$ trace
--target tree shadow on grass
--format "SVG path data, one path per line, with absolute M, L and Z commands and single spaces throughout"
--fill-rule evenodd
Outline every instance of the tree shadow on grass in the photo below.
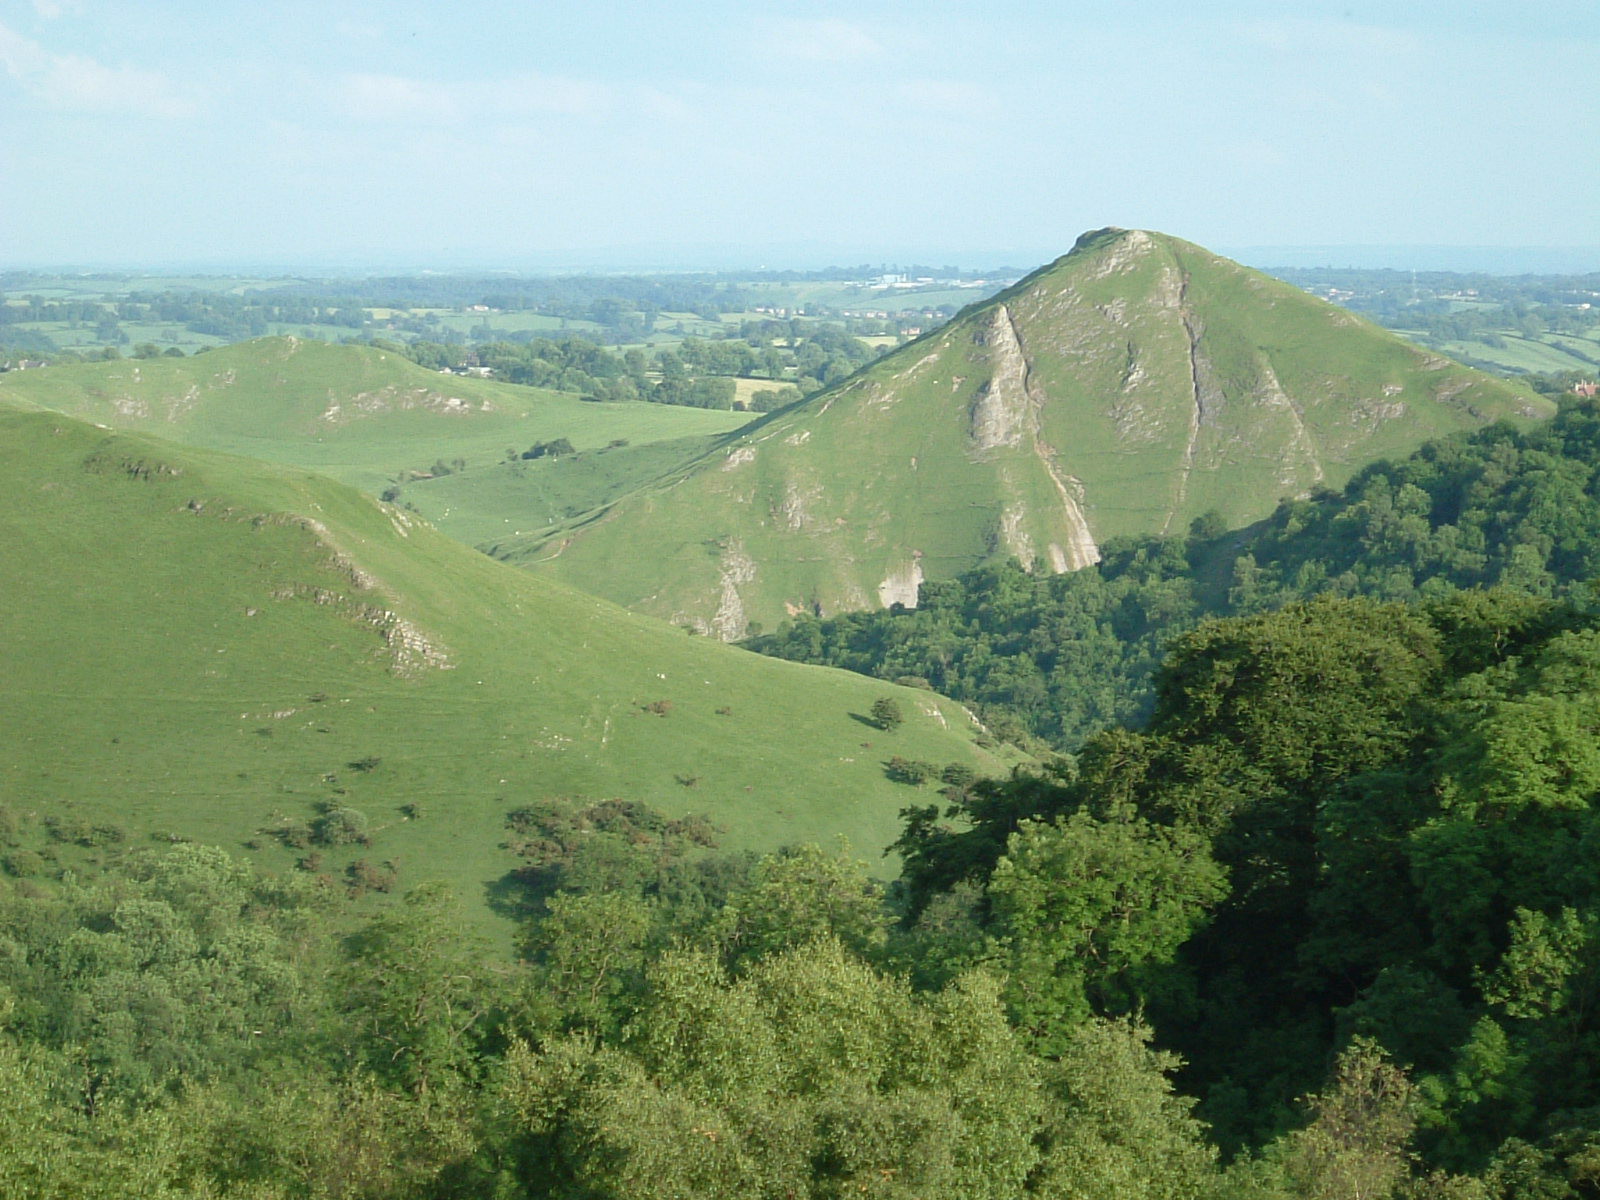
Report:
M 522 869 L 513 869 L 484 885 L 484 894 L 487 905 L 496 915 L 518 921 L 527 921 L 541 914 L 542 906 L 538 893 L 529 883 Z

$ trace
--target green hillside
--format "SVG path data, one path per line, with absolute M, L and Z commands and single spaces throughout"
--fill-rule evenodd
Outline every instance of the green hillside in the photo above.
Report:
M 948 578 L 985 560 L 1015 556 L 1034 568 L 1062 571 L 1092 563 L 1108 537 L 1184 531 L 1193 519 L 1214 509 L 1233 526 L 1264 517 L 1281 498 L 1339 485 L 1369 460 L 1406 453 L 1430 437 L 1499 419 L 1547 417 L 1550 402 L 1511 384 L 1451 363 L 1301 291 L 1174 238 L 1140 231 L 1105 230 L 1082 237 L 1073 252 L 833 389 L 728 439 L 693 466 L 553 534 L 509 539 L 497 552 L 621 603 L 733 639 L 796 614 L 914 603 L 922 580 Z
M 0 399 L 45 407 L 113 428 L 147 431 L 180 442 L 311 468 L 376 495 L 399 476 L 464 459 L 468 472 L 481 472 L 538 442 L 565 438 L 581 451 L 602 448 L 620 439 L 632 446 L 730 432 L 748 419 L 742 414 L 661 405 L 584 402 L 575 395 L 429 371 L 391 351 L 286 337 L 259 339 L 189 357 L 85 363 L 0 375 Z M 504 512 L 490 495 L 487 510 L 462 494 L 436 506 L 420 488 L 417 507 L 450 531 L 452 519 L 469 527 L 475 540 L 480 528 L 513 529 L 530 507 L 521 502 Z
M 972 742 L 977 729 L 955 703 L 843 673 L 765 660 L 636 615 L 476 554 L 403 511 L 318 476 L 0 406 L 0 452 L 8 498 L 0 514 L 0 747 L 0 792 L 20 807 L 147 835 L 173 835 L 233 846 L 253 840 L 267 861 L 284 866 L 296 856 L 272 834 L 315 819 L 319 804 L 353 808 L 365 816 L 374 844 L 328 849 L 329 870 L 359 856 L 399 863 L 401 886 L 441 876 L 475 900 L 512 864 L 500 845 L 506 811 L 545 795 L 642 799 L 670 813 L 704 812 L 724 828 L 729 849 L 844 836 L 872 855 L 897 834 L 896 812 L 917 793 L 885 776 L 889 757 L 1000 766 Z M 865 723 L 874 700 L 896 694 L 908 719 L 891 734 Z
M 1282 504 L 1268 518 L 1243 529 L 1202 529 L 1202 535 L 1132 538 L 1110 545 L 1095 567 L 1058 576 L 1029 575 L 1010 563 L 989 564 L 923 588 L 915 610 L 859 611 L 824 620 L 804 616 L 744 646 L 761 652 L 886 678 L 923 677 L 939 692 L 974 706 L 993 728 L 1013 721 L 1066 752 L 1076 752 L 1088 736 L 1113 725 L 1143 725 L 1157 696 L 1153 676 L 1170 641 L 1210 617 L 1255 615 L 1328 593 L 1421 603 L 1452 593 L 1502 587 L 1584 603 L 1600 569 L 1600 402 L 1572 397 L 1551 420 L 1519 428 L 1507 422 L 1428 443 L 1405 458 L 1370 463 L 1340 490 Z
M 712 434 L 641 442 L 579 450 L 576 454 L 500 463 L 484 468 L 407 483 L 400 498 L 444 531 L 463 542 L 494 553 L 502 543 L 547 533 L 713 451 L 729 434 Z M 609 407 L 661 410 L 670 406 L 634 404 Z

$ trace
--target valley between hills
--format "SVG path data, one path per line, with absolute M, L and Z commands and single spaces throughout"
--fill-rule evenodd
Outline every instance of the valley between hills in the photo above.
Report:
M 419 341 L 335 344 L 288 333 L 180 353 L 50 362 L 0 374 L 0 1030 L 0 1186 L 80 1180 L 16 1195 L 106 1195 L 147 1169 L 151 1196 L 1079 1196 L 1495 1198 L 1590 1195 L 1597 1149 L 1600 787 L 1600 409 L 1581 381 L 1556 394 L 1446 358 L 1301 290 L 1163 233 L 1109 228 L 1086 233 L 1069 253 L 878 353 L 814 326 L 762 327 L 768 377 L 712 386 L 682 368 L 717 357 L 694 339 L 652 360 L 580 341 L 506 344 L 504 375 Z
M 822 674 L 714 645 L 819 617 L 916 607 L 920 589 L 1013 561 L 1038 580 L 1083 576 L 1127 538 L 1185 536 L 1201 518 L 1218 532 L 1262 520 L 1284 500 L 1337 489 L 1365 465 L 1448 433 L 1549 417 L 1547 397 L 1433 355 L 1301 291 L 1164 234 L 1112 229 L 1086 233 L 1070 253 L 813 396 L 765 414 L 591 398 L 426 368 L 394 349 L 278 336 L 195 354 L 80 363 L 0 374 L 17 500 L 7 511 L 7 619 L 6 788 L 19 804 L 71 802 L 90 825 L 119 816 L 136 831 L 255 846 L 266 862 L 293 863 L 300 829 L 331 804 L 379 825 L 392 875 L 447 878 L 488 916 L 511 863 L 502 848 L 505 813 L 530 799 L 619 796 L 714 821 L 735 850 L 843 836 L 869 854 L 893 842 L 907 787 L 890 760 L 993 776 L 1026 759 L 1066 752 L 1096 723 L 1018 723 L 1015 699 L 925 664 L 896 673 L 819 645 L 810 656 L 856 669 Z M 1076 678 L 1054 706 L 1133 719 L 1144 695 L 1130 669 Z M 888 738 L 866 717 L 881 692 L 911 718 Z M 318 856 L 333 873 L 370 857 L 354 844 Z M 930 673 L 978 706 L 967 710 L 926 690 Z M 436 815 L 425 822 L 400 810 L 423 795 Z M 803 630 L 772 650 L 805 659 Z

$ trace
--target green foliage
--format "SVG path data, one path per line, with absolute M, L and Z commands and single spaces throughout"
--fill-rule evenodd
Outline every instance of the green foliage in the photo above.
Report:
M 750 406 L 752 411 L 759 413 L 773 412 L 797 402 L 802 398 L 802 394 L 798 388 L 785 387 L 773 389 L 759 389 L 752 393 Z
M 1312 1122 L 1275 1143 L 1259 1163 L 1241 1164 L 1235 1173 L 1255 1197 L 1279 1196 L 1320 1200 L 1394 1196 L 1411 1174 L 1411 1157 L 1407 1149 L 1415 1121 L 1415 1097 L 1411 1083 L 1372 1042 L 1356 1041 L 1340 1055 L 1329 1090 L 1311 1099 Z
M 738 980 L 730 980 L 708 955 L 668 954 L 652 972 L 648 1000 L 633 1037 L 613 1049 L 559 1042 L 544 1054 L 515 1049 L 510 1057 L 508 1089 L 513 1105 L 535 1134 L 551 1194 L 632 1197 L 787 1195 L 810 1197 L 941 1195 L 997 1199 L 1018 1195 L 1037 1157 L 1032 1141 L 1041 1102 L 1034 1068 L 1007 1029 L 993 982 L 976 976 L 925 999 L 854 960 L 835 942 L 822 941 L 769 957 Z
M 713 936 L 730 964 L 753 963 L 781 950 L 830 937 L 858 955 L 869 956 L 886 941 L 888 920 L 882 900 L 881 887 L 867 874 L 867 864 L 853 858 L 847 843 L 841 841 L 832 855 L 812 843 L 761 858 L 747 887 L 731 895 L 713 925 Z
M 1453 596 L 1414 606 L 1329 597 L 1254 616 L 1207 623 L 1177 638 L 1158 678 L 1156 707 L 1144 733 L 1110 732 L 1091 738 L 1071 768 L 972 785 L 951 806 L 908 809 L 901 842 L 915 921 L 980 885 L 987 902 L 953 948 L 1007 964 L 1008 998 L 1022 1028 L 1055 1047 L 1090 1013 L 1144 1011 L 1189 1061 L 1184 1073 L 1230 1148 L 1277 1136 L 1335 1048 L 1353 1035 L 1370 1039 L 1412 1072 L 1416 1148 L 1431 1169 L 1482 1174 L 1502 1141 L 1552 1146 L 1555 1115 L 1593 1106 L 1600 1062 L 1594 1015 L 1600 968 L 1596 945 L 1595 795 L 1596 617 L 1571 607 L 1503 592 Z M 1387 1191 L 1411 1178 L 1409 1134 L 1382 1143 L 1296 1141 L 1299 1166 L 1258 1185 L 1269 1196 Z M 1471 1184 L 1442 1175 L 1417 1187 L 1452 1195 Z M 1368 1170 L 1393 1173 L 1392 1184 L 1348 1182 Z M 1368 1087 L 1383 1072 L 1367 1061 Z
M 1046 1069 L 1044 1083 L 1049 1100 L 1040 1132 L 1041 1158 L 1029 1191 L 1040 1196 L 1089 1197 L 1112 1196 L 1149 1200 L 1189 1200 L 1224 1195 L 1215 1172 L 1215 1150 L 1206 1142 L 1204 1125 L 1193 1116 L 1193 1101 L 1175 1094 L 1169 1077 L 1179 1064 L 1175 1056 L 1150 1049 L 1151 1032 L 1134 1021 L 1093 1021 L 1081 1024 L 1065 1035 L 1060 1055 Z
M 490 970 L 481 947 L 461 935 L 460 908 L 446 889 L 433 884 L 408 892 L 400 909 L 369 922 L 348 943 L 349 959 L 339 975 L 338 1001 L 344 1039 L 375 1076 L 416 1094 L 433 1090 L 468 1071 L 493 993 L 485 980 Z
M 1006 856 L 997 863 L 988 885 L 995 932 L 1008 968 L 1008 1002 L 1019 1027 L 1039 1040 L 1046 1051 L 1060 1051 L 1064 1039 L 1092 1013 L 1123 1014 L 1138 1008 L 1151 970 L 1169 963 L 1206 914 L 1225 895 L 1224 873 L 1211 859 L 1204 839 L 1187 830 L 1158 827 L 1124 812 L 1104 821 L 1082 811 L 1050 825 L 1026 821 L 1010 839 Z
M 320 844 L 331 846 L 341 846 L 350 844 L 367 845 L 371 840 L 368 831 L 368 821 L 365 815 L 356 809 L 334 805 L 329 807 L 310 824 L 311 840 Z
M 904 723 L 904 714 L 899 702 L 894 697 L 881 697 L 873 701 L 870 711 L 870 715 L 874 723 L 883 731 L 892 731 Z
M 1565 906 L 1553 919 L 1540 913 L 1518 908 L 1510 927 L 1510 942 L 1494 975 L 1484 984 L 1485 999 L 1501 1007 L 1509 1017 L 1521 1019 L 1548 1019 L 1564 1013 L 1573 1021 L 1580 1023 L 1597 998 L 1596 990 L 1600 977 L 1596 954 L 1600 949 L 1600 921 L 1594 912 L 1580 912 Z
M 1491 652 L 1502 637 L 1513 648 L 1521 621 L 1541 619 L 1528 592 L 1581 598 L 1600 571 L 1600 530 L 1590 498 L 1600 487 L 1600 405 L 1571 400 L 1550 423 L 1522 431 L 1508 424 L 1425 446 L 1403 461 L 1376 463 L 1358 472 L 1342 491 L 1282 503 L 1263 525 L 1210 540 L 1149 539 L 1108 544 L 1097 567 L 1060 576 L 1029 576 L 1014 566 L 976 569 L 954 580 L 925 584 L 917 610 L 795 620 L 775 634 L 746 644 L 784 657 L 839 666 L 884 678 L 924 675 L 940 692 L 983 707 L 986 717 L 1010 714 L 1059 747 L 1074 748 L 1096 729 L 1146 720 L 1154 701 L 1151 679 L 1166 641 L 1213 615 L 1249 615 L 1327 592 L 1460 606 L 1459 622 L 1484 621 L 1469 653 Z M 1451 599 L 1457 589 L 1520 588 L 1523 600 L 1472 595 Z M 1474 617 L 1468 611 L 1482 605 L 1501 610 Z
M 637 991 L 657 926 L 657 916 L 648 900 L 626 891 L 609 892 L 562 892 L 548 899 L 546 915 L 531 928 L 523 947 L 536 966 L 534 980 L 540 990 L 534 1001 L 544 1012 L 539 1019 L 547 1024 L 615 1033 L 625 1004 Z
M 886 775 L 895 782 L 918 786 L 929 783 L 939 778 L 940 769 L 936 764 L 924 761 L 907 759 L 895 754 L 887 762 L 885 768 Z
M 571 454 L 575 452 L 575 448 L 568 438 L 562 437 L 550 441 L 534 443 L 530 448 L 522 452 L 520 458 L 524 460 L 532 460 L 547 457 L 553 458 Z
M 16 997 L 9 1026 L 45 1046 L 79 1055 L 84 1087 L 109 1099 L 150 1094 L 181 1080 L 233 1077 L 270 1055 L 273 1044 L 294 1037 L 298 1020 L 311 1014 L 302 961 L 301 929 L 321 904 L 314 892 L 294 884 L 271 884 L 214 847 L 178 846 L 159 854 L 142 853 L 114 886 L 66 881 L 47 894 L 0 882 L 0 993 Z

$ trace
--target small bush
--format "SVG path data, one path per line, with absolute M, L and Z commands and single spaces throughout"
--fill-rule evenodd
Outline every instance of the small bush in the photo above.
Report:
M 385 893 L 392 891 L 397 882 L 397 872 L 391 862 L 378 867 L 363 858 L 350 863 L 345 872 L 347 884 L 353 894 L 360 895 L 370 891 Z
M 965 789 L 971 786 L 977 779 L 977 771 L 968 764 L 960 762 L 951 762 L 944 767 L 939 776 L 943 783 L 953 788 Z
M 898 701 L 891 697 L 881 697 L 873 702 L 870 711 L 871 719 L 876 726 L 885 731 L 892 731 L 904 722 L 904 713 Z
M 311 824 L 311 839 L 319 844 L 332 846 L 354 844 L 370 844 L 366 816 L 358 810 L 341 806 L 332 806 Z
M 66 818 L 51 816 L 45 818 L 44 824 L 51 838 L 57 842 L 74 844 L 87 848 L 107 847 L 119 844 L 127 840 L 127 831 L 119 825 L 97 825 L 81 818 Z
M 525 460 L 533 460 L 546 457 L 555 458 L 576 452 L 573 445 L 568 438 L 558 438 L 551 441 L 535 443 L 526 451 L 522 453 L 520 457 Z M 598 399 L 591 397 L 584 397 L 588 399 Z
M 25 818 L 6 805 L 0 804 L 0 843 L 7 845 L 15 845 L 25 825 Z
M 919 760 L 910 760 L 897 755 L 891 757 L 886 766 L 886 774 L 892 781 L 917 786 L 926 784 L 938 778 L 941 771 L 936 764 Z
M 313 830 L 309 825 L 303 822 L 289 822 L 279 828 L 275 832 L 281 842 L 286 846 L 293 849 L 306 849 L 311 844 L 313 837 Z
M 45 859 L 37 852 L 26 848 L 12 852 L 5 857 L 4 864 L 7 873 L 15 877 L 22 878 L 39 875 L 46 867 Z

